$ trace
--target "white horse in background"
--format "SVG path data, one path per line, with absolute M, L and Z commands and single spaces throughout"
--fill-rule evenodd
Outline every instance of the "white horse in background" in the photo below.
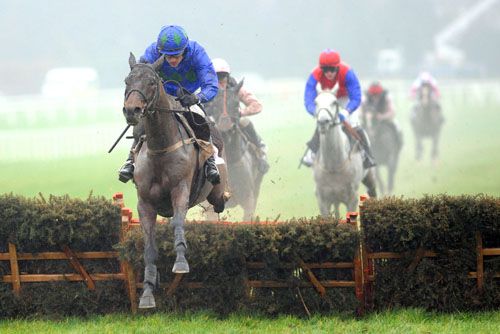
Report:
M 313 172 L 316 185 L 316 195 L 322 217 L 330 215 L 332 204 L 334 208 L 335 217 L 340 218 L 339 207 L 341 203 L 345 205 L 348 211 L 357 211 L 358 201 L 358 189 L 361 182 L 368 188 L 368 194 L 372 197 L 376 197 L 374 168 L 363 169 L 363 153 L 360 145 L 357 141 L 352 144 L 343 129 L 339 116 L 339 103 L 333 91 L 320 91 L 315 99 L 316 107 L 315 116 L 320 137 L 320 146 L 313 165 Z

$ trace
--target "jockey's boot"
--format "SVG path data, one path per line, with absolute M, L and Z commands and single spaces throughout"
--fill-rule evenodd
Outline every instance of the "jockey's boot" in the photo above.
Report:
M 119 180 L 124 183 L 128 182 L 129 180 L 133 178 L 134 170 L 134 155 L 133 153 L 134 149 L 138 142 L 138 140 L 134 139 L 129 155 L 126 161 L 119 170 Z
M 315 157 L 315 153 L 309 148 L 305 154 L 302 159 L 302 164 L 308 167 L 311 167 L 313 164 Z
M 366 132 L 363 128 L 358 126 L 355 129 L 359 135 L 361 139 L 361 145 L 363 149 L 365 154 L 364 155 L 363 166 L 365 169 L 370 168 L 376 166 L 376 163 L 371 150 L 370 142 L 368 136 Z
M 270 166 L 267 160 L 267 146 L 261 141 L 258 147 L 259 150 L 258 155 L 258 169 L 262 174 L 266 174 L 269 170 Z
M 214 185 L 216 185 L 220 183 L 220 175 L 218 169 L 216 165 L 214 156 L 212 155 L 206 160 L 204 168 L 205 174 L 205 175 L 208 181 Z
M 119 170 L 119 180 L 124 183 L 128 182 L 129 180 L 133 178 L 134 168 L 134 163 L 133 156 L 132 158 L 130 153 L 129 157 Z
M 258 170 L 263 174 L 267 173 L 270 167 L 267 158 L 267 147 L 263 142 L 261 137 L 257 133 L 252 122 L 249 121 L 247 125 L 241 127 L 242 130 L 246 135 L 250 142 L 256 146 L 257 150 L 256 154 L 258 161 Z
M 307 143 L 308 148 L 309 148 L 304 155 L 302 159 L 302 162 L 305 166 L 310 167 L 312 166 L 314 161 L 316 152 L 319 150 L 319 132 L 317 128 L 316 126 L 316 128 L 312 138 Z
M 398 122 L 395 120 L 393 120 L 392 124 L 393 124 L 396 134 L 396 138 L 398 145 L 400 148 L 402 147 L 404 142 L 403 141 L 403 134 Z

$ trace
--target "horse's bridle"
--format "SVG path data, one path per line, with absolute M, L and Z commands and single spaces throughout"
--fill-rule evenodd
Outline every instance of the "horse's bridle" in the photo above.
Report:
M 338 121 L 337 121 L 339 113 L 339 107 L 337 103 L 336 104 L 336 110 L 335 115 L 332 115 L 331 110 L 327 108 L 319 108 L 316 113 L 316 115 L 318 115 L 320 111 L 325 110 L 328 114 L 330 116 L 330 120 L 324 123 L 329 127 L 332 127 L 337 126 L 342 124 L 342 122 Z
M 142 109 L 140 117 L 144 117 L 147 111 L 151 113 L 155 111 L 151 109 L 156 103 L 159 97 L 160 86 L 159 86 L 162 82 L 161 78 L 157 72 L 148 64 L 142 63 L 138 63 L 132 66 L 132 70 L 138 66 L 146 68 L 152 72 L 155 78 L 156 86 L 153 98 L 149 102 L 145 94 L 141 90 L 137 89 L 132 89 L 125 92 L 125 102 L 133 92 L 137 92 L 147 104 L 145 108 Z

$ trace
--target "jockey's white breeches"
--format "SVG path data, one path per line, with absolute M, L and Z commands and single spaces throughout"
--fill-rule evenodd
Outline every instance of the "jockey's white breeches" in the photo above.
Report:
M 192 105 L 194 106 L 190 106 L 190 111 L 199 115 L 208 120 L 208 118 L 201 108 L 197 105 Z M 212 146 L 214 150 L 214 152 L 213 156 L 217 165 L 224 164 L 225 164 L 225 162 L 223 158 L 219 157 L 217 148 L 212 142 Z
M 349 123 L 352 127 L 356 127 L 360 126 L 359 115 L 359 108 L 354 111 L 348 115 L 347 119 Z M 349 102 L 349 98 L 347 96 L 338 98 L 337 103 L 338 101 L 340 108 L 345 108 Z M 344 116 L 347 116 L 345 115 L 349 113 L 344 109 L 344 110 Z

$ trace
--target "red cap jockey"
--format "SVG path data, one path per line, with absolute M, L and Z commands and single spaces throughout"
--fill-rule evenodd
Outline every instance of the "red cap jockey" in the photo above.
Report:
M 338 84 L 338 89 L 336 94 L 337 98 L 349 98 L 345 108 L 349 114 L 353 112 L 359 107 L 361 100 L 361 90 L 359 82 L 353 70 L 346 63 L 342 62 L 338 52 L 330 49 L 326 49 L 319 55 L 319 65 L 311 73 L 306 84 L 304 99 L 306 109 L 309 114 L 314 115 L 315 111 L 315 99 L 317 95 L 316 87 L 319 82 L 322 90 L 332 89 Z M 344 120 L 345 116 L 341 115 L 341 120 Z

